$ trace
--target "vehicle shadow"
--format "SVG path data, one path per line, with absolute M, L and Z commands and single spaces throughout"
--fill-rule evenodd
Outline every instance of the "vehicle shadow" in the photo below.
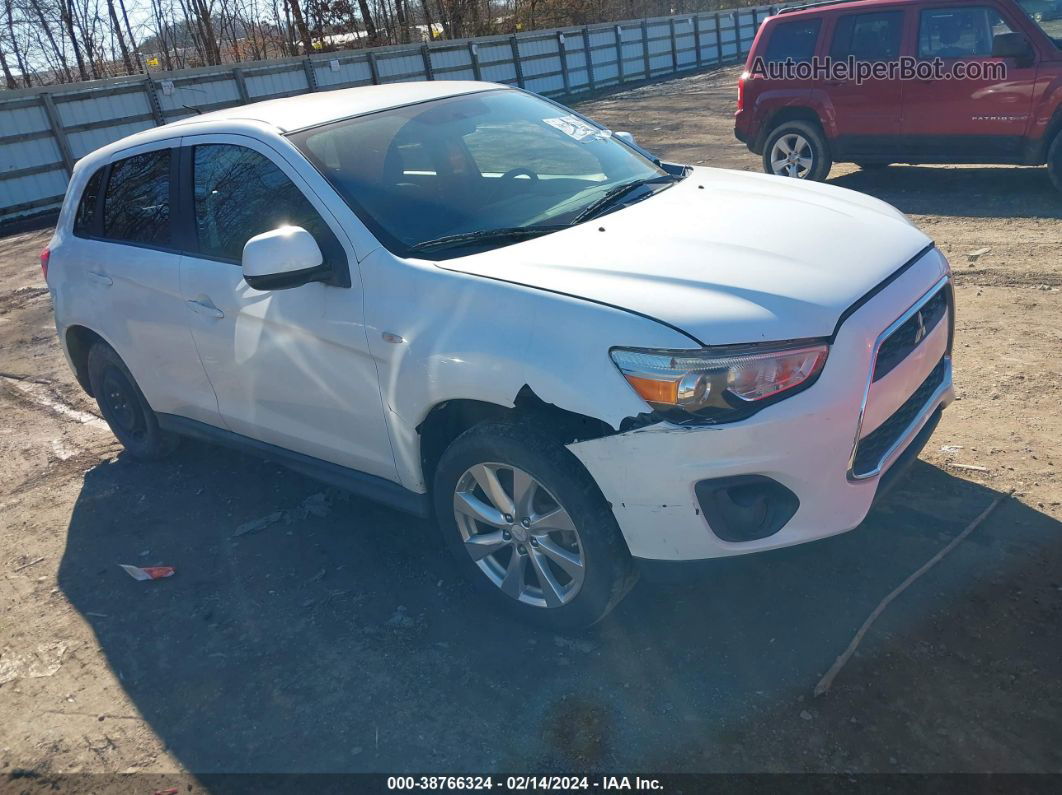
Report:
M 886 168 L 866 171 L 857 170 L 830 178 L 827 183 L 865 193 L 892 204 L 905 213 L 971 217 L 1000 217 L 1062 218 L 1062 194 L 1054 188 L 1044 167 L 947 167 L 894 165 Z
M 826 699 L 812 702 L 811 688 L 880 599 L 954 537 L 996 494 L 922 463 L 860 528 L 837 538 L 776 553 L 721 561 L 704 581 L 681 587 L 640 585 L 602 625 L 590 633 L 563 637 L 514 623 L 484 606 L 457 576 L 428 523 L 332 491 L 305 503 L 323 487 L 262 460 L 188 442 L 171 462 L 144 465 L 121 458 L 88 471 L 70 520 L 58 584 L 95 631 L 100 648 L 140 714 L 184 768 L 198 774 L 229 772 L 512 772 L 899 769 L 887 761 L 905 748 L 904 769 L 973 769 L 1018 747 L 1028 765 L 1062 765 L 1059 755 L 1057 670 L 1059 591 L 1048 586 L 1062 564 L 1062 523 L 1013 499 L 883 615 Z M 136 582 L 117 567 L 119 563 L 174 565 L 177 574 L 159 582 Z M 235 536 L 241 524 L 285 510 L 273 524 Z M 976 731 L 990 714 L 992 729 L 982 740 Z M 994 702 L 1003 687 L 1007 706 Z

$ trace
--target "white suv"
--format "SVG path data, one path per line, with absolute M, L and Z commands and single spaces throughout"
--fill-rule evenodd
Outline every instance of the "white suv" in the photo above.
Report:
M 835 534 L 858 525 L 898 464 L 917 455 L 951 396 L 952 302 L 948 263 L 927 238 L 892 207 L 857 193 L 762 175 L 660 163 L 632 142 L 549 100 L 513 88 L 474 82 L 427 82 L 360 88 L 271 101 L 199 116 L 133 135 L 81 159 L 74 172 L 55 234 L 43 257 L 60 339 L 76 374 L 132 457 L 155 459 L 185 434 L 248 448 L 369 498 L 436 520 L 461 567 L 492 598 L 522 615 L 559 628 L 593 624 L 618 602 L 641 572 L 668 574 L 690 562 L 781 547 Z

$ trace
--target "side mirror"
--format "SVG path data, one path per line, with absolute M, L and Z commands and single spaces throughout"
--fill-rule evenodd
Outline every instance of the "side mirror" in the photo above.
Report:
M 293 288 L 313 281 L 319 281 L 330 274 L 330 268 L 324 264 L 321 251 L 314 237 L 302 227 L 284 226 L 250 238 L 245 244 L 242 255 L 243 276 L 248 285 L 257 290 L 273 290 Z
M 1015 59 L 1019 67 L 1029 67 L 1035 62 L 1035 54 L 1030 41 L 1025 34 L 1018 32 L 1009 32 L 995 35 L 992 41 L 992 57 L 1011 58 Z
M 625 131 L 618 131 L 613 133 L 614 137 L 631 146 L 637 147 L 636 141 L 632 133 Z

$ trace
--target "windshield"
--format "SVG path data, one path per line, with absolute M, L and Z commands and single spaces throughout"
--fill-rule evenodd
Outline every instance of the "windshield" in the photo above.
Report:
M 1056 47 L 1062 49 L 1062 0 L 1018 0 L 1019 4 L 1036 25 L 1052 40 Z
M 397 254 L 439 258 L 507 244 L 586 220 L 602 211 L 640 199 L 666 187 L 673 179 L 654 163 L 611 137 L 611 133 L 552 103 L 520 91 L 501 89 L 445 98 L 348 119 L 292 135 L 294 141 L 384 244 Z

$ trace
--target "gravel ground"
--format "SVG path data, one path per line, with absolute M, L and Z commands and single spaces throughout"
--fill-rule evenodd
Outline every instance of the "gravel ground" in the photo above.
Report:
M 873 174 L 838 165 L 829 181 L 891 201 L 936 239 L 955 267 L 957 291 L 956 401 L 911 473 L 856 531 L 829 540 L 765 555 L 720 561 L 702 582 L 680 587 L 640 585 L 600 627 L 585 636 L 560 637 L 516 625 L 482 607 L 453 570 L 427 524 L 336 492 L 252 457 L 187 442 L 172 461 L 144 466 L 127 460 L 65 368 L 35 257 L 49 233 L 33 232 L 0 239 L 0 675 L 0 790 L 62 787 L 58 774 L 145 771 L 180 781 L 182 773 L 298 771 L 961 771 L 1062 772 L 1062 505 L 1062 372 L 1062 200 L 1041 168 L 895 167 Z M 732 137 L 733 70 L 663 83 L 584 103 L 579 108 L 669 159 L 754 171 L 760 164 Z M 812 688 L 878 601 L 955 536 L 1000 493 L 1017 492 L 947 558 L 891 604 L 824 698 L 813 698 Z M 174 565 L 174 578 L 136 583 L 118 563 Z M 256 532 L 234 537 L 237 526 L 280 510 L 284 518 Z

